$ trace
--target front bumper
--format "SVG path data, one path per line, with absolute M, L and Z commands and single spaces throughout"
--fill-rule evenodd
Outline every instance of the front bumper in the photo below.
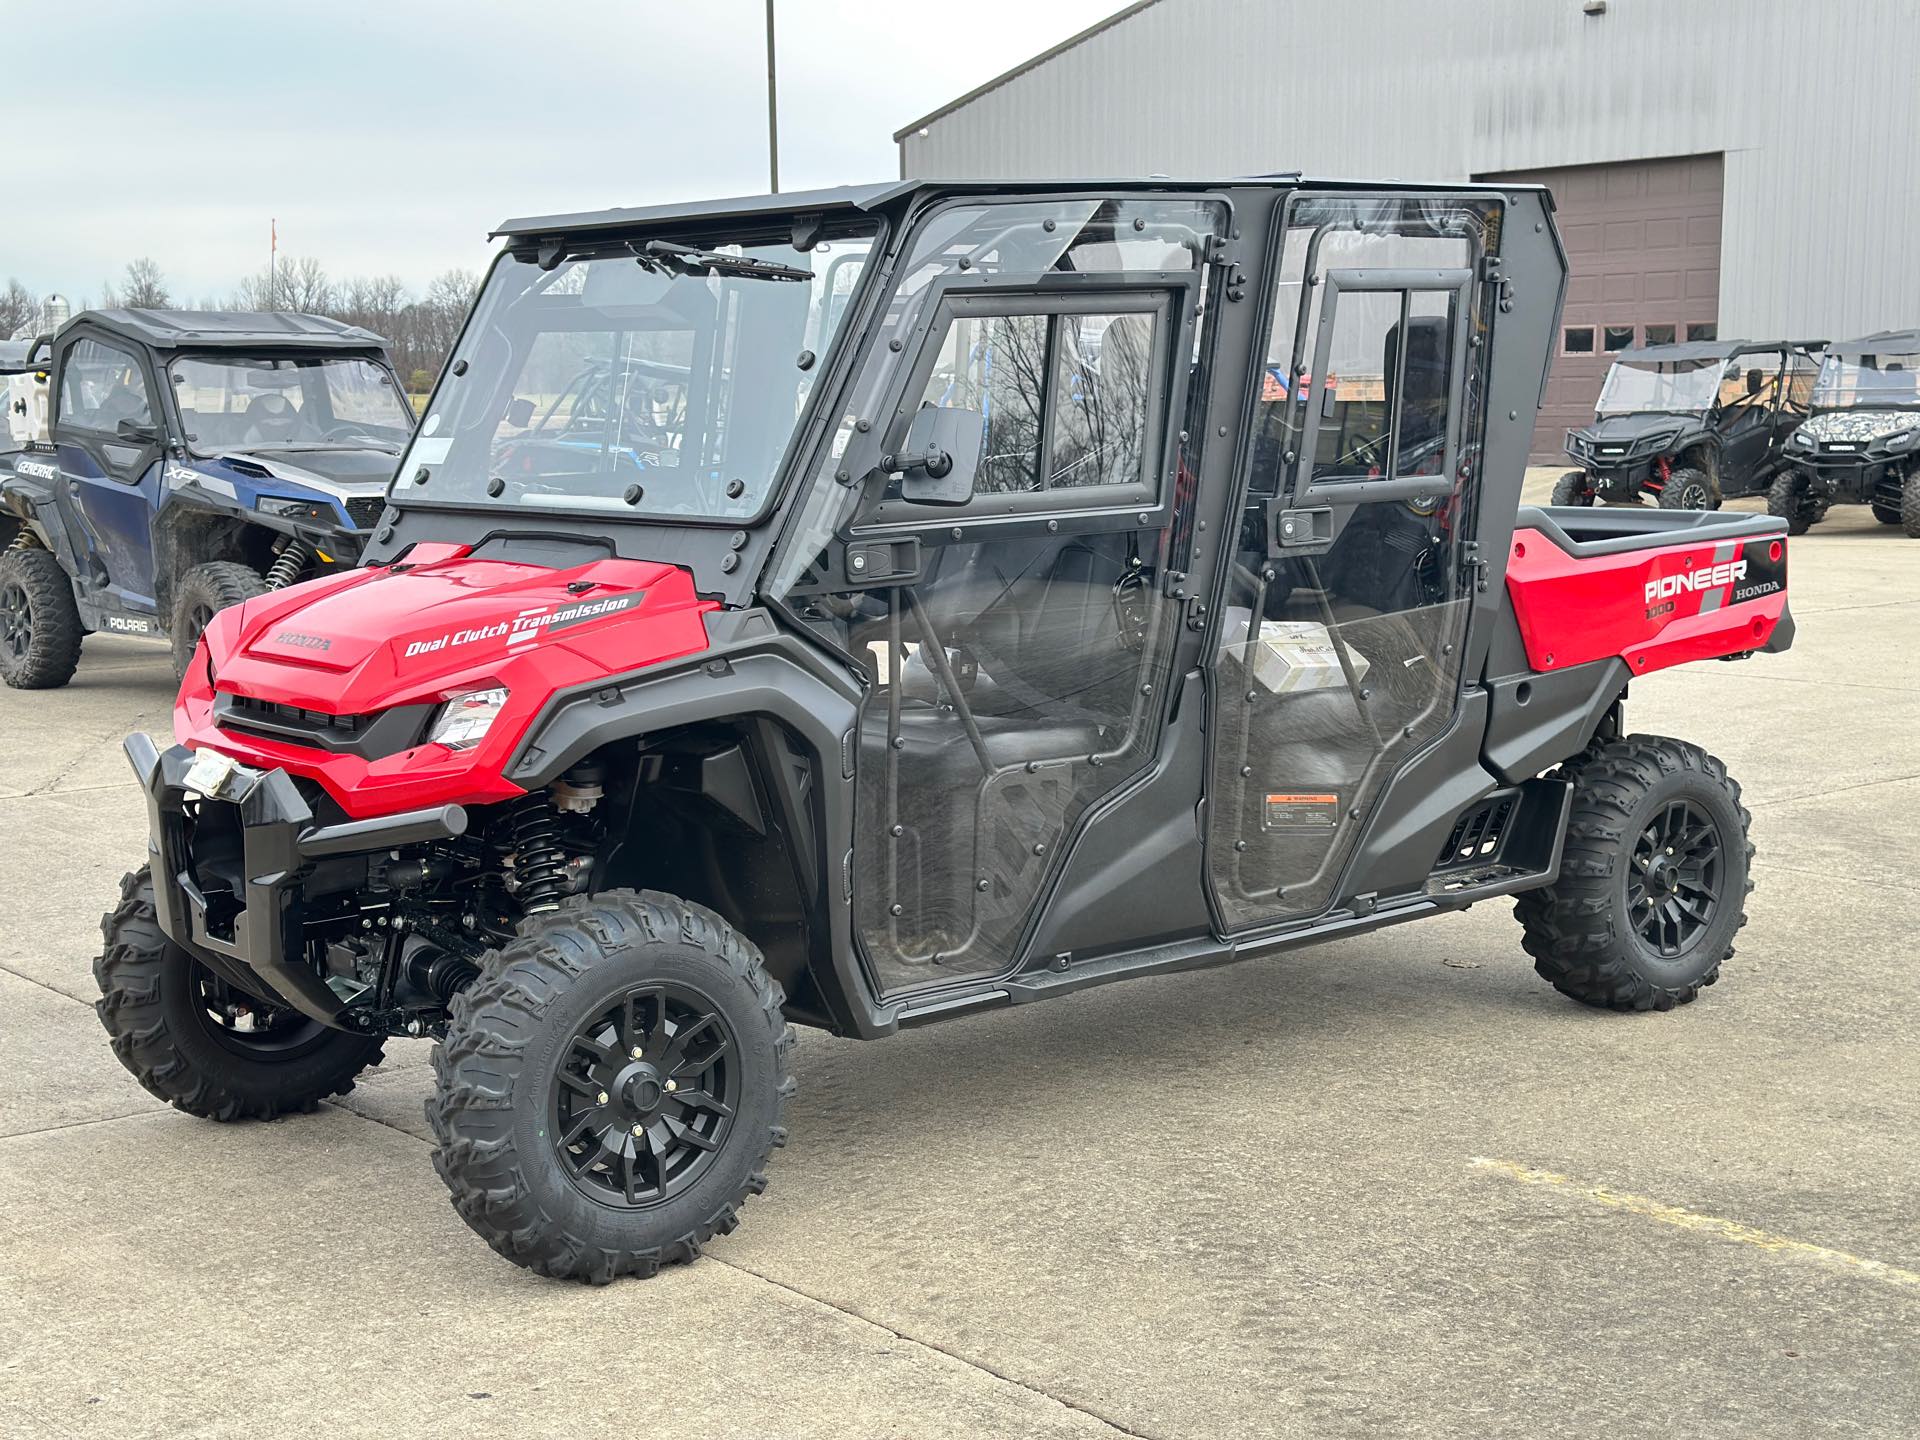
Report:
M 265 1001 L 285 1005 L 326 1024 L 349 1030 L 343 1001 L 308 961 L 302 878 L 310 863 L 322 859 L 371 853 L 458 836 L 466 830 L 466 811 L 453 804 L 372 819 L 320 826 L 292 777 L 282 769 L 265 770 L 238 802 L 207 799 L 187 789 L 184 781 L 197 753 L 183 745 L 160 751 L 150 737 L 136 732 L 125 741 L 125 750 L 146 796 L 149 814 L 149 848 L 157 923 L 167 937 L 231 983 Z M 218 854 L 195 854 L 202 826 L 225 841 Z
M 1903 465 L 1920 452 L 1905 452 L 1895 456 L 1840 452 L 1836 453 L 1802 453 L 1791 456 L 1790 461 L 1808 480 L 1817 497 L 1845 502 L 1866 503 L 1873 498 L 1890 467 Z
M 1638 460 L 1623 462 L 1610 458 L 1603 460 L 1591 458 L 1578 462 L 1587 472 L 1596 492 L 1625 498 L 1635 496 L 1653 475 L 1655 457 L 1650 455 Z

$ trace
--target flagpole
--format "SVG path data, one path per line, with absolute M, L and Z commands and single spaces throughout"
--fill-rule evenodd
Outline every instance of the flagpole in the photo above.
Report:
M 765 10 L 766 14 L 767 88 L 770 193 L 779 193 L 776 69 L 775 60 L 775 23 L 774 0 L 766 0 Z

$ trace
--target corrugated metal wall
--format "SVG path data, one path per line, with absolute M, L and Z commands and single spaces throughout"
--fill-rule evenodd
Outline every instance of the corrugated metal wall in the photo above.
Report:
M 1725 189 L 1720 332 L 1840 335 L 1920 323 L 1920 4 L 1915 0 L 1610 0 L 1605 14 L 1585 16 L 1580 0 L 1159 0 L 901 137 L 903 173 L 943 177 L 1123 174 L 1233 174 L 1300 169 L 1314 174 L 1454 180 L 1494 172 L 1724 151 Z

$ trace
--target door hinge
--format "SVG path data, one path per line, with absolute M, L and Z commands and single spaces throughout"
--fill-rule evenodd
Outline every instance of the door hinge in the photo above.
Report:
M 1186 604 L 1186 627 L 1196 633 L 1205 629 L 1208 608 L 1201 595 L 1196 594 L 1189 597 Z
M 1511 280 L 1506 277 L 1501 258 L 1498 254 L 1482 255 L 1479 264 L 1479 277 L 1482 283 L 1495 289 L 1499 308 L 1502 313 L 1511 313 L 1514 303 L 1514 290 Z
M 1224 280 L 1226 298 L 1233 303 L 1245 298 L 1248 277 L 1244 269 L 1242 247 L 1238 240 L 1216 234 L 1208 237 L 1205 248 L 1206 264 L 1221 266 L 1225 273 Z
M 1479 542 L 1475 540 L 1460 541 L 1460 565 L 1462 570 L 1472 577 L 1474 589 L 1479 593 L 1485 593 L 1488 588 L 1488 566 L 1482 555 Z
M 1238 265 L 1241 255 L 1241 246 L 1238 240 L 1216 233 L 1208 236 L 1204 248 L 1205 262 L 1210 264 Z

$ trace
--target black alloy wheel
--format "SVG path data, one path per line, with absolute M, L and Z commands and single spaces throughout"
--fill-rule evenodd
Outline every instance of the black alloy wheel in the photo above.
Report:
M 1672 468 L 1658 497 L 1659 508 L 1704 511 L 1718 508 L 1719 498 L 1714 483 L 1706 471 L 1688 466 Z
M 1626 879 L 1628 908 L 1631 922 L 1647 945 L 1663 958 L 1674 958 L 1686 951 L 1712 922 L 1720 902 L 1724 863 L 1722 838 L 1714 819 L 1685 799 L 1675 799 L 1652 818 L 1635 845 Z
M 334 1030 L 282 1006 L 268 1005 L 227 983 L 164 935 L 157 924 L 153 883 L 146 866 L 123 878 L 119 903 L 103 919 L 104 947 L 93 968 L 102 995 L 95 1008 L 115 1054 L 147 1091 L 186 1112 L 219 1121 L 264 1118 L 313 1109 L 322 1099 L 351 1091 L 358 1073 L 381 1060 L 381 1036 Z
M 523 920 L 514 939 L 485 958 L 480 977 L 452 997 L 448 1031 L 434 1051 L 435 1089 L 425 1109 L 436 1143 L 434 1163 L 461 1218 L 505 1258 L 542 1274 L 604 1284 L 621 1275 L 650 1276 L 666 1265 L 692 1262 L 711 1239 L 735 1230 L 744 1201 L 765 1191 L 770 1153 L 788 1139 L 784 1112 L 794 1089 L 783 990 L 766 972 L 760 951 L 708 908 L 662 892 L 614 889 L 565 898 Z
M 0 681 L 16 689 L 52 689 L 66 684 L 75 673 L 85 632 L 74 598 L 71 580 L 52 553 L 33 544 L 21 544 L 17 537 L 14 545 L 0 554 Z
M 299 1058 L 326 1047 L 338 1032 L 293 1010 L 269 1006 L 233 988 L 197 962 L 188 961 L 199 1004 L 194 1007 L 195 1017 L 205 1023 L 205 1033 L 218 1045 L 239 1056 L 268 1063 Z
M 184 678 L 203 633 L 219 611 L 268 593 L 263 577 L 246 565 L 230 561 L 215 561 L 196 566 L 187 572 L 175 586 L 169 630 L 176 678 Z
M 578 1029 L 564 1046 L 554 1097 L 553 1137 L 564 1172 L 589 1199 L 618 1208 L 646 1210 L 688 1191 L 706 1173 L 725 1140 L 737 1107 L 740 1076 L 734 1033 L 712 1001 L 690 985 L 662 982 L 635 986 Z
M 1596 742 L 1554 774 L 1573 783 L 1561 871 L 1551 884 L 1520 893 L 1514 910 L 1523 927 L 1523 946 L 1539 973 L 1560 992 L 1585 1004 L 1621 1011 L 1663 1011 L 1692 1002 L 1704 987 L 1715 984 L 1746 919 L 1743 906 L 1753 887 L 1750 816 L 1741 803 L 1740 789 L 1720 760 L 1694 745 L 1662 736 L 1634 735 Z
M 0 651 L 11 664 L 24 664 L 31 650 L 33 628 L 30 602 L 24 586 L 15 580 L 9 579 L 0 586 Z

